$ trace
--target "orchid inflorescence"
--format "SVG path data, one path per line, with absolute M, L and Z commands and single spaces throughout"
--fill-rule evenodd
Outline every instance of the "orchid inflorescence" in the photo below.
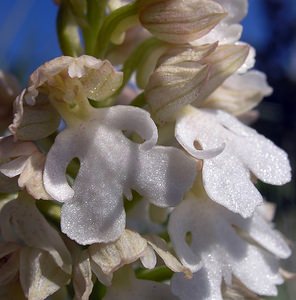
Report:
M 246 124 L 252 122 L 256 105 L 272 92 L 263 73 L 253 70 L 255 49 L 239 40 L 243 29 L 239 23 L 247 13 L 247 0 L 99 0 L 79 1 L 63 0 L 55 2 L 59 7 L 57 26 L 61 49 L 65 55 L 47 62 L 32 73 L 27 87 L 22 92 L 15 80 L 1 72 L 1 110 L 7 119 L 1 126 L 3 136 L 0 141 L 0 185 L 1 189 L 0 216 L 0 299 L 85 299 L 123 300 L 128 299 L 171 299 L 192 300 L 255 299 L 277 294 L 277 285 L 284 281 L 278 259 L 288 258 L 291 252 L 285 239 L 273 226 L 274 207 L 266 202 L 256 187 L 256 180 L 275 185 L 283 185 L 291 180 L 291 169 L 286 153 Z M 14 116 L 9 119 L 11 105 L 14 98 Z

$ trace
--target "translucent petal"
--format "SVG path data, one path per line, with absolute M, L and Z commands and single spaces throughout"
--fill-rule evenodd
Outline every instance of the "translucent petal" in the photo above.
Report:
M 145 268 L 149 269 L 153 269 L 155 266 L 157 262 L 157 258 L 155 253 L 153 249 L 150 247 L 146 247 L 146 248 L 143 254 L 140 258 L 141 262 Z
M 125 214 L 122 201 L 123 194 L 130 194 L 129 190 L 135 190 L 147 200 L 158 206 L 175 206 L 181 199 L 186 190 L 192 185 L 195 175 L 194 163 L 179 150 L 172 147 L 153 147 L 157 139 L 157 130 L 148 113 L 135 107 L 116 106 L 111 108 L 99 110 L 89 121 L 81 123 L 75 127 L 68 128 L 59 134 L 48 154 L 44 174 L 44 182 L 47 192 L 55 199 L 65 203 L 62 209 L 62 217 L 61 221 L 62 231 L 70 237 L 82 244 L 113 241 L 119 237 L 125 226 Z M 75 157 L 80 160 L 80 169 L 72 187 L 68 183 L 65 176 L 65 171 L 70 161 Z M 133 142 L 121 132 L 126 130 L 138 133 L 144 142 L 140 144 Z
M 244 220 L 239 221 L 238 225 L 248 231 L 248 235 L 256 242 L 264 247 L 269 251 L 278 257 L 283 259 L 287 258 L 291 255 L 291 251 L 286 242 L 280 233 L 273 228 L 272 223 L 267 222 L 261 215 L 258 211 L 256 211 L 250 221 Z
M 227 15 L 223 20 L 223 22 L 230 24 L 235 22 L 239 22 L 246 16 L 248 8 L 248 1 L 246 0 L 238 0 L 234 1 L 230 0 L 214 0 L 217 2 L 227 11 Z
M 217 109 L 223 110 L 234 115 L 240 115 L 249 111 L 259 104 L 263 97 L 271 94 L 272 90 L 267 83 L 265 74 L 257 71 L 250 71 L 244 74 L 235 74 L 230 77 L 215 91 L 209 97 L 202 105 L 202 107 Z
M 72 279 L 73 286 L 75 293 L 75 300 L 88 300 L 93 288 L 92 275 L 90 260 L 87 250 L 81 251 L 77 248 L 77 249 L 74 254 L 73 268 Z
M 189 108 L 178 118 L 175 131 L 176 137 L 182 146 L 190 153 L 195 140 L 198 142 L 202 150 L 213 149 L 225 144 L 225 148 L 222 153 L 213 158 L 204 160 L 203 165 L 202 173 L 204 188 L 211 199 L 223 205 L 233 211 L 237 212 L 246 217 L 251 215 L 258 204 L 262 202 L 262 197 L 253 184 L 250 179 L 250 172 L 264 182 L 279 185 L 284 184 L 290 180 L 291 176 L 291 169 L 286 153 L 263 136 L 259 134 L 254 130 L 244 125 L 230 115 L 224 112 L 216 110 L 200 110 Z
M 48 200 L 52 198 L 47 194 L 44 188 L 43 183 L 43 172 L 45 160 L 45 155 L 37 151 L 31 155 L 27 160 L 24 168 L 19 178 L 18 183 L 20 188 L 26 188 L 27 192 L 36 199 L 43 199 Z
M 147 247 L 147 241 L 138 234 L 129 230 L 125 230 L 124 232 L 117 241 L 106 244 L 95 244 L 90 246 L 88 250 L 91 258 L 93 262 L 99 266 L 103 273 L 107 275 L 112 275 L 115 271 L 123 266 L 123 265 L 132 263 L 142 256 Z

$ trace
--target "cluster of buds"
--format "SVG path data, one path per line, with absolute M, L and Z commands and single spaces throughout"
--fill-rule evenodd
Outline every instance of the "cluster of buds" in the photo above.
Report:
M 291 169 L 286 153 L 238 119 L 247 119 L 255 106 L 272 91 L 261 72 L 250 70 L 254 64 L 254 49 L 239 41 L 242 29 L 239 23 L 247 11 L 247 0 L 113 0 L 87 1 L 64 0 L 55 2 L 59 7 L 57 28 L 61 47 L 65 55 L 44 64 L 32 73 L 28 85 L 15 99 L 13 120 L 0 141 L 0 298 L 7 299 L 72 299 L 138 300 L 153 299 L 210 300 L 258 298 L 277 294 L 277 285 L 284 281 L 278 259 L 288 258 L 291 252 L 285 239 L 272 225 L 274 209 L 269 206 L 255 186 L 256 180 L 281 186 L 291 180 Z M 1 96 L 11 93 L 7 83 Z M 0 109 L 6 109 L 7 101 L 2 100 Z

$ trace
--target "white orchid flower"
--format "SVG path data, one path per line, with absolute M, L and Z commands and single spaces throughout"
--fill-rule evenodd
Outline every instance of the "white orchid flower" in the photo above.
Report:
M 36 71 L 32 77 L 33 84 L 26 97 L 34 104 L 38 102 L 39 93 L 47 93 L 48 99 L 65 120 L 67 125 L 66 129 L 59 133 L 47 156 L 44 173 L 44 186 L 49 195 L 57 201 L 64 203 L 61 215 L 61 226 L 64 233 L 81 244 L 88 244 L 113 241 L 119 238 L 125 227 L 125 212 L 123 206 L 123 196 L 131 200 L 131 190 L 135 190 L 148 201 L 158 206 L 164 207 L 177 205 L 183 195 L 192 185 L 195 175 L 195 167 L 191 159 L 181 151 L 172 147 L 155 146 L 157 139 L 157 128 L 147 112 L 138 108 L 129 106 L 115 106 L 110 108 L 96 109 L 89 104 L 88 97 L 99 102 L 112 96 L 121 83 L 121 73 L 115 71 L 109 62 L 83 56 L 79 58 L 64 58 L 56 59 L 46 64 Z M 72 187 L 67 183 L 66 172 L 67 166 L 74 158 L 78 158 L 80 162 L 80 169 Z M 135 132 L 139 135 L 143 142 L 139 143 L 134 142 L 123 133 L 129 134 Z
M 240 214 L 245 217 L 251 216 L 258 204 L 262 203 L 263 199 L 251 180 L 251 173 L 263 182 L 276 185 L 282 185 L 291 180 L 291 169 L 287 155 L 285 152 L 276 146 L 269 140 L 252 129 L 239 122 L 237 119 L 223 111 L 198 109 L 188 106 L 179 116 L 176 123 L 175 134 L 177 139 L 184 149 L 194 157 L 199 158 L 203 158 L 203 151 L 207 151 L 220 148 L 224 144 L 224 149 L 222 153 L 212 158 L 203 160 L 202 175 L 203 184 L 207 193 L 211 199 L 231 210 Z M 195 143 L 197 143 L 200 150 L 196 150 Z
M 206 300 L 222 300 L 221 285 L 223 280 L 230 287 L 232 280 L 232 275 L 245 285 L 249 289 L 259 295 L 276 295 L 277 291 L 276 286 L 284 281 L 279 272 L 279 258 L 287 258 L 291 252 L 281 235 L 257 211 L 250 219 L 245 219 L 236 214 L 213 202 L 205 196 L 198 198 L 192 194 L 173 211 L 169 223 L 169 233 L 176 252 L 182 263 L 188 267 L 195 268 L 202 262 L 202 269 L 193 274 L 192 280 L 187 280 L 178 274 L 173 275 L 172 286 L 173 293 L 183 300 L 201 299 Z M 186 242 L 186 236 L 191 233 L 191 240 Z

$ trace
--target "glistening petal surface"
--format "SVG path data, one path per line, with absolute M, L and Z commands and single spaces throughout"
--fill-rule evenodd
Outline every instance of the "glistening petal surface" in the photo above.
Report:
M 97 110 L 89 120 L 81 123 L 74 127 L 67 128 L 57 136 L 54 144 L 48 154 L 45 169 L 44 178 L 46 191 L 55 199 L 65 203 L 62 209 L 62 217 L 61 221 L 62 231 L 81 244 L 87 244 L 113 241 L 119 237 L 125 226 L 125 215 L 122 199 L 123 195 L 130 196 L 131 190 L 135 190 L 151 203 L 161 207 L 174 206 L 180 201 L 183 195 L 192 185 L 195 175 L 195 167 L 193 161 L 180 151 L 172 147 L 154 146 L 157 139 L 157 130 L 148 113 L 136 107 L 116 106 L 111 108 Z M 65 171 L 70 161 L 75 157 L 80 160 L 80 169 L 72 187 L 68 184 L 65 175 Z M 145 141 L 140 144 L 133 142 L 123 134 L 123 131 L 136 132 Z
M 205 190 L 211 199 L 233 211 L 241 214 L 242 216 L 247 217 L 253 213 L 256 206 L 262 202 L 262 197 L 253 184 L 250 177 L 251 172 L 258 178 L 264 182 L 271 184 L 280 185 L 287 183 L 291 178 L 291 170 L 287 154 L 263 136 L 259 134 L 254 130 L 246 126 L 230 115 L 222 111 L 216 110 L 198 110 L 188 106 L 187 110 L 182 113 L 177 121 L 175 132 L 177 139 L 180 143 L 189 153 L 193 154 L 192 147 L 197 140 L 202 150 L 213 149 L 225 144 L 225 148 L 223 152 L 215 157 L 210 159 L 204 159 L 203 164 L 202 175 Z

